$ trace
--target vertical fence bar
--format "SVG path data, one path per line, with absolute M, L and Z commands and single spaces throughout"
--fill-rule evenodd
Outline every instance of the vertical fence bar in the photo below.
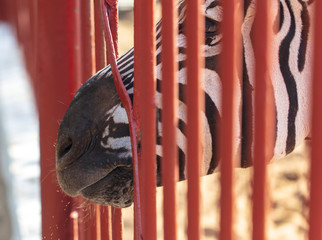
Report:
M 140 53 L 144 43 L 141 41 L 141 37 L 140 35 L 142 31 L 142 22 L 141 18 L 143 9 L 143 5 L 142 0 L 134 0 L 134 79 L 135 77 L 134 85 L 133 108 L 133 112 L 137 127 L 137 133 L 138 144 L 140 144 L 141 132 L 141 117 L 139 113 L 142 112 L 141 105 L 140 106 L 141 100 L 141 95 L 140 90 L 142 87 L 142 66 L 141 62 L 142 58 L 138 53 Z M 143 208 L 141 212 L 139 212 L 136 206 L 134 208 L 134 219 L 133 217 L 134 225 L 134 240 L 138 240 L 144 237 L 140 235 L 140 224 L 143 229 L 143 221 L 142 222 Z M 142 184 L 142 176 L 141 172 L 142 168 L 142 160 L 141 149 L 138 148 L 138 174 L 137 179 L 139 180 L 137 184 Z M 139 192 L 139 198 L 142 202 L 142 186 Z M 137 199 L 137 189 L 134 189 L 134 199 Z M 134 202 L 134 205 L 138 203 Z M 142 233 L 143 235 L 143 230 L 142 228 Z M 141 218 L 138 217 L 141 216 Z
M 95 43 L 94 39 L 95 35 L 94 30 L 94 4 L 92 0 L 82 0 L 81 3 L 81 26 L 82 30 L 81 35 L 82 33 L 82 49 L 81 47 L 82 53 L 82 83 L 86 81 L 89 78 L 95 73 Z
M 82 44 L 81 39 L 81 6 L 80 1 L 82 0 L 74 0 L 74 48 L 75 74 L 75 81 L 69 81 L 70 87 L 68 87 L 74 91 L 72 92 L 76 92 L 81 85 L 82 79 L 82 69 L 81 71 L 82 65 L 82 52 L 81 48 Z M 72 100 L 72 96 L 70 96 L 70 100 Z
M 107 65 L 106 54 L 106 46 L 104 38 L 104 21 L 102 7 L 102 1 L 100 0 L 94 0 L 94 6 L 95 28 L 95 50 L 96 66 L 96 70 L 99 70 L 103 68 Z M 101 236 L 100 236 L 102 240 L 110 240 L 112 239 L 111 222 L 111 207 L 109 206 L 101 206 L 100 210 Z
M 50 1 L 38 1 L 37 6 L 37 76 L 36 85 L 38 85 L 37 94 L 40 126 L 41 178 L 42 228 L 42 239 L 71 239 L 70 225 L 71 199 L 61 192 L 56 179 L 55 172 L 55 149 L 54 145 L 57 134 L 60 119 L 62 118 L 67 108 L 72 90 L 67 83 L 75 80 L 74 67 L 74 58 L 73 17 L 74 6 L 72 1 L 59 0 L 54 2 Z
M 314 24 L 314 53 L 313 74 L 312 95 L 313 93 L 312 124 L 312 140 L 311 163 L 311 169 L 310 202 L 309 229 L 309 238 L 310 240 L 322 238 L 322 229 L 321 225 L 322 219 L 322 204 L 321 206 L 322 198 L 321 178 L 322 162 L 322 150 L 321 146 L 322 140 L 322 127 L 321 123 L 322 115 L 321 107 L 322 97 L 321 90 L 322 92 L 322 47 L 321 49 L 322 37 L 321 27 L 322 19 L 322 1 L 315 1 L 315 12 L 313 24 Z
M 117 35 L 118 27 L 118 10 L 117 1 L 115 0 L 105 0 L 105 2 L 109 5 L 109 9 L 108 18 L 111 31 L 112 35 L 113 42 L 115 54 L 116 57 L 118 57 L 118 33 Z
M 161 89 L 163 89 L 162 94 L 162 128 L 164 129 L 162 139 L 162 162 L 161 166 L 162 170 L 162 182 L 164 187 L 163 190 L 164 208 L 163 212 L 164 218 L 164 239 L 169 240 L 173 240 L 177 239 L 177 227 L 176 190 L 176 183 L 178 180 L 178 167 L 176 135 L 177 123 L 177 110 L 178 100 L 177 73 L 178 69 L 177 60 L 177 18 L 177 13 L 176 2 L 171 0 L 162 0 L 162 58 L 167 60 L 162 62 L 162 85 Z
M 124 92 L 125 90 L 124 85 L 122 90 L 117 88 L 122 87 L 117 85 L 119 85 L 118 79 L 114 78 L 121 78 L 117 70 L 116 59 L 112 59 L 118 57 L 118 46 L 117 42 L 118 36 L 117 31 L 118 15 L 117 0 L 101 0 L 101 7 L 103 7 L 102 12 L 104 16 L 104 19 L 106 26 L 105 32 L 106 36 L 106 59 L 109 64 L 111 64 L 111 68 L 113 73 L 114 81 L 115 82 L 117 91 L 120 97 L 124 107 L 127 109 L 127 115 L 128 113 L 128 107 L 124 101 L 125 99 L 121 95 L 120 91 Z M 118 208 L 111 207 L 112 215 L 111 214 L 112 220 L 112 234 L 113 240 L 123 240 L 123 230 L 122 209 Z
M 82 48 L 81 35 L 82 31 L 81 18 L 81 0 L 74 0 L 74 40 L 73 51 L 74 49 L 74 60 L 75 80 L 67 83 L 72 92 L 76 92 L 81 85 L 82 79 Z M 73 198 L 73 203 L 71 217 L 73 222 L 72 227 L 73 225 L 73 232 L 72 230 L 74 240 L 84 239 L 83 229 L 84 225 L 82 224 L 84 220 L 84 215 L 80 206 L 82 205 L 83 201 L 81 197 L 76 197 L 78 198 Z M 70 102 L 72 99 L 72 95 L 70 95 Z
M 97 204 L 93 205 L 95 206 L 95 211 L 94 209 L 95 215 L 93 216 L 97 218 L 93 219 L 93 221 L 94 221 L 96 225 L 96 229 L 91 230 L 94 231 L 95 231 L 96 239 L 97 240 L 101 240 L 101 207 L 103 207 Z
M 223 1 L 223 8 L 224 10 L 222 28 L 223 38 L 223 42 L 222 61 L 221 66 L 226 66 L 221 69 L 222 95 L 222 119 L 220 131 L 221 174 L 221 200 L 220 235 L 220 239 L 230 240 L 233 239 L 233 233 L 232 229 L 233 221 L 233 167 L 236 148 L 235 144 L 236 134 L 233 126 L 237 126 L 238 115 L 237 117 L 238 112 L 236 104 L 236 90 L 239 85 L 238 81 L 241 77 L 240 67 L 241 63 L 241 16 L 242 4 L 240 0 Z
M 117 208 L 112 208 L 112 234 L 113 240 L 122 240 L 123 238 L 123 228 L 122 217 L 122 213 L 121 209 Z
M 8 15 L 7 17 L 8 13 L 5 11 L 8 11 L 8 7 L 7 2 L 9 0 L 4 0 L 0 1 L 0 21 L 8 21 Z
M 101 7 L 102 1 L 100 0 L 94 0 L 94 7 L 95 27 L 95 48 L 96 66 L 96 70 L 99 70 L 105 67 L 107 63 L 106 58 L 106 50 L 104 36 L 104 23 L 103 12 Z
M 201 111 L 204 105 L 204 97 L 201 90 L 202 73 L 201 70 L 204 64 L 201 53 L 201 45 L 204 41 L 203 37 L 204 29 L 204 24 L 201 13 L 201 9 L 202 1 L 198 0 L 187 0 L 186 3 L 187 7 L 186 12 L 186 21 L 185 28 L 187 40 L 187 120 L 187 162 L 188 196 L 188 239 L 195 240 L 200 238 L 200 163 L 203 159 L 203 155 L 202 151 L 203 147 L 203 141 L 201 136 L 201 132 L 203 128 L 201 120 Z
M 30 74 L 31 66 L 31 61 L 27 60 L 30 59 L 31 42 L 30 31 L 31 30 L 30 21 L 29 8 L 28 1 L 25 1 L 19 0 L 17 5 L 18 9 L 17 10 L 18 14 L 17 18 L 18 24 L 18 33 L 20 40 L 20 46 L 21 46 L 25 64 L 26 69 L 28 73 L 29 74 Z
M 81 27 L 80 34 L 81 38 L 80 43 L 81 49 L 80 47 L 81 61 L 80 72 L 79 74 L 81 78 L 77 80 L 77 83 L 83 83 L 90 77 L 95 73 L 95 52 L 94 29 L 94 12 L 93 1 L 89 0 L 81 0 L 80 3 L 80 23 Z M 101 237 L 97 235 L 97 225 L 101 225 L 97 221 L 96 214 L 100 214 L 99 211 L 95 211 L 96 205 L 92 203 L 85 203 L 80 197 L 77 201 L 79 218 L 79 236 L 80 240 L 93 239 L 98 239 Z M 79 85 L 75 88 L 77 89 L 81 86 Z
M 110 206 L 103 206 L 105 207 L 101 207 L 101 240 L 112 240 L 111 220 L 111 210 Z
M 256 62 L 255 79 L 255 117 L 254 126 L 255 130 L 254 137 L 254 175 L 253 198 L 253 240 L 266 239 L 266 221 L 268 202 L 266 171 L 266 165 L 269 161 L 273 153 L 273 134 L 271 129 L 274 129 L 273 96 L 272 84 L 270 81 L 269 74 L 271 62 L 269 43 L 271 43 L 271 38 L 273 29 L 272 18 L 270 13 L 272 1 L 258 1 L 256 7 L 256 18 L 254 24 L 254 50 Z
M 135 100 L 139 99 L 138 106 L 135 111 L 139 110 L 140 119 L 142 139 L 141 143 L 142 163 L 139 165 L 142 170 L 140 172 L 141 176 L 140 180 L 142 189 L 141 195 L 142 199 L 142 203 L 143 239 L 156 239 L 156 170 L 155 151 L 156 131 L 155 122 L 156 124 L 155 107 L 155 91 L 156 87 L 155 74 L 155 67 L 156 63 L 155 54 L 155 29 L 153 15 L 154 17 L 154 0 L 136 0 L 135 5 L 135 14 L 135 32 L 134 41 L 135 47 L 135 54 L 134 58 L 135 64 L 135 68 L 134 72 L 136 81 L 140 81 L 136 85 L 136 93 L 140 93 L 140 98 L 136 97 Z M 140 88 L 138 89 L 138 84 Z
M 71 220 L 72 222 L 71 226 L 72 226 L 71 228 L 72 236 L 71 240 L 78 240 L 79 238 L 78 219 L 79 220 L 78 216 L 78 212 L 74 210 L 73 210 L 70 215 Z
M 32 86 L 33 92 L 37 103 L 37 94 L 35 94 L 37 91 L 37 87 L 35 83 L 37 74 L 37 33 L 36 29 L 37 23 L 37 2 L 32 0 L 29 0 L 30 20 L 30 25 L 31 49 L 31 56 L 29 60 L 32 62 L 31 65 L 31 76 Z

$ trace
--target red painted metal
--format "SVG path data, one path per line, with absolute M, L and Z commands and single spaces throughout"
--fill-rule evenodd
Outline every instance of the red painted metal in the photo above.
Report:
M 79 219 L 78 214 L 78 212 L 74 210 L 74 211 L 71 212 L 70 217 L 72 221 L 71 227 L 72 226 L 71 230 L 72 234 L 72 238 L 70 239 L 77 240 L 79 239 L 78 219 Z
M 94 4 L 95 26 L 95 47 L 96 67 L 96 71 L 102 69 L 107 65 L 106 54 L 106 45 L 104 35 L 104 22 L 103 13 L 101 5 L 102 0 L 94 0 Z M 101 234 L 99 234 L 102 240 L 112 240 L 111 217 L 111 206 L 100 206 L 100 222 L 101 222 L 100 226 L 100 230 Z M 113 33 L 116 34 L 118 33 Z
M 201 119 L 201 111 L 204 107 L 204 97 L 201 88 L 202 73 L 201 69 L 204 65 L 204 59 L 202 58 L 201 45 L 204 41 L 203 37 L 204 27 L 203 19 L 201 13 L 201 7 L 202 1 L 191 0 L 187 0 L 186 19 L 185 27 L 187 42 L 187 123 L 187 169 L 188 191 L 188 239 L 200 239 L 200 165 L 203 158 L 203 141 L 201 135 L 203 127 Z
M 30 32 L 29 36 L 31 40 L 31 54 L 29 58 L 27 60 L 31 62 L 30 73 L 30 78 L 32 85 L 33 92 L 36 98 L 37 96 L 35 93 L 37 88 L 37 86 L 35 83 L 37 76 L 37 49 L 37 33 L 36 29 L 37 23 L 37 2 L 32 0 L 29 0 L 28 4 L 29 8 L 30 24 L 30 28 L 29 32 Z M 37 98 L 36 100 L 38 103 Z
M 8 20 L 8 16 L 7 15 L 6 10 L 8 10 L 8 4 L 7 0 L 3 0 L 1 1 L 0 2 L 0 21 L 6 21 Z
M 29 58 L 30 60 L 31 54 L 31 41 L 32 39 L 30 35 L 31 26 L 30 25 L 30 13 L 29 8 L 28 1 L 17 0 L 17 11 L 18 15 L 17 18 L 18 28 L 17 26 L 18 32 L 18 37 L 20 41 L 20 44 L 25 62 L 25 66 L 28 73 L 30 74 L 30 73 L 32 61 L 28 61 Z
M 109 21 L 113 41 L 112 41 L 114 46 L 115 56 L 118 57 L 118 36 L 117 32 L 118 24 L 118 14 L 117 1 L 115 0 L 104 0 L 103 3 L 105 2 L 106 11 L 104 11 L 105 16 L 107 16 Z M 105 14 L 108 12 L 108 15 Z M 103 18 L 106 19 L 106 17 Z M 108 56 L 108 53 L 107 54 Z
M 177 13 L 176 2 L 171 0 L 162 0 L 162 58 L 167 60 L 162 62 L 162 89 L 166 89 L 162 93 L 162 128 L 164 129 L 162 142 L 163 142 L 162 164 L 161 166 L 162 170 L 163 196 L 164 204 L 163 212 L 164 218 L 163 222 L 164 226 L 164 239 L 169 240 L 173 240 L 177 239 L 177 206 L 176 208 L 177 200 L 176 182 L 178 181 L 178 164 L 176 135 L 177 133 L 177 123 L 178 97 L 177 74 L 178 69 L 177 58 Z
M 148 0 L 141 0 L 138 5 L 138 8 L 143 7 L 144 11 L 140 11 L 139 22 L 136 24 L 143 26 L 139 28 L 138 37 L 134 40 L 140 42 L 140 52 L 135 51 L 135 55 L 139 58 L 139 65 L 135 65 L 135 72 L 139 68 L 141 80 L 140 89 L 138 89 L 141 94 L 140 101 L 139 113 L 141 117 L 140 121 L 141 125 L 141 130 L 142 162 L 140 166 L 142 168 L 141 172 L 142 202 L 143 239 L 156 239 L 156 166 L 155 155 L 156 131 L 155 92 L 156 88 L 155 69 L 156 64 L 155 51 L 155 35 L 154 12 L 155 5 L 154 1 Z
M 134 120 L 133 118 L 132 105 L 117 68 L 116 62 L 116 58 L 115 47 L 117 47 L 113 42 L 109 24 L 113 16 L 116 18 L 117 14 L 113 14 L 115 7 L 113 3 L 106 1 L 103 8 L 104 15 L 108 16 L 108 18 L 104 18 L 106 26 L 106 36 L 108 61 L 110 62 L 114 80 L 117 91 L 126 110 L 129 121 L 132 149 L 132 154 L 133 158 L 135 191 L 138 191 L 135 195 L 136 199 L 135 204 L 135 212 L 137 216 L 137 227 L 138 229 L 136 234 L 141 235 L 142 230 L 141 229 L 140 204 L 140 200 L 138 180 L 138 169 L 136 133 L 137 132 Z M 122 213 L 120 209 L 113 209 L 113 220 L 112 218 L 113 226 L 113 239 L 122 239 Z
M 314 54 L 313 77 L 313 85 L 312 92 L 313 96 L 312 117 L 312 140 L 311 163 L 311 174 L 310 197 L 309 235 L 309 240 L 318 239 L 322 239 L 322 230 L 321 226 L 322 218 L 322 208 L 321 204 L 322 200 L 321 176 L 322 166 L 322 150 L 321 146 L 322 140 L 322 127 L 321 123 L 322 115 L 321 107 L 322 97 L 321 90 L 322 92 L 322 49 L 320 46 L 322 39 L 321 25 L 322 21 L 322 1 L 317 1 L 315 6 L 314 31 Z
M 74 90 L 72 91 L 76 92 L 77 90 L 81 85 L 83 77 L 82 72 L 82 44 L 81 40 L 82 38 L 81 33 L 82 29 L 81 20 L 81 0 L 74 0 L 74 45 L 73 50 L 74 48 L 75 74 L 75 81 L 71 81 L 67 83 L 70 85 L 69 88 Z
M 81 34 L 82 38 L 81 40 L 82 60 L 82 77 L 81 82 L 83 83 L 95 73 L 95 65 L 96 67 L 95 58 L 95 43 L 94 36 L 95 38 L 94 27 L 94 5 L 93 1 L 92 1 L 86 0 L 88 1 L 81 1 Z
M 73 2 L 60 0 L 59 1 L 51 2 L 38 1 L 37 10 L 37 78 L 35 82 L 38 86 L 37 93 L 40 128 L 41 169 L 41 192 L 42 214 L 42 239 L 71 239 L 70 224 L 69 216 L 71 211 L 71 198 L 62 193 L 58 185 L 55 174 L 55 149 L 54 145 L 58 129 L 58 123 L 64 114 L 70 101 L 70 95 L 72 91 L 67 83 L 75 80 L 74 67 L 74 53 L 73 22 Z
M 136 135 L 138 144 L 141 145 L 141 119 L 140 112 L 142 112 L 141 104 L 141 94 L 140 90 L 142 87 L 142 80 L 143 76 L 141 64 L 141 59 L 140 54 L 134 54 L 134 79 L 135 77 L 134 85 L 133 108 L 133 112 L 137 127 L 137 131 Z M 143 8 L 141 0 L 134 0 L 134 49 L 134 53 L 140 53 L 142 48 L 144 47 L 144 42 L 141 41 L 142 23 L 141 19 Z M 142 228 L 142 218 L 143 210 L 139 211 L 135 206 L 134 211 L 134 240 L 138 240 L 143 237 Z M 137 172 L 134 171 L 134 176 L 138 176 L 137 180 L 134 180 L 138 183 L 142 183 L 142 159 L 141 148 L 138 147 L 138 161 L 136 168 Z M 142 200 L 142 188 L 138 189 L 136 187 L 136 191 L 134 191 L 134 200 L 138 197 Z M 134 202 L 135 205 L 138 202 Z M 141 184 L 136 184 L 137 186 Z
M 275 129 L 273 106 L 274 106 L 274 102 L 272 86 L 268 74 L 271 67 L 270 49 L 268 45 L 270 43 L 273 29 L 272 17 L 270 13 L 271 7 L 271 1 L 258 1 L 256 8 L 256 21 L 254 24 L 254 50 L 256 62 L 255 81 L 255 116 L 254 128 L 255 132 L 254 137 L 254 175 L 253 198 L 253 240 L 266 239 L 266 219 L 269 199 L 268 197 L 267 190 L 266 165 L 273 155 L 273 134 L 271 129 Z
M 94 6 L 95 26 L 95 46 L 96 66 L 96 70 L 99 70 L 103 68 L 107 65 L 106 54 L 106 46 L 104 32 L 104 20 L 102 8 L 101 6 L 102 2 L 101 0 L 94 0 Z
M 111 207 L 109 206 L 102 206 L 101 209 L 101 240 L 111 240 L 112 238 L 112 233 L 111 224 L 112 226 L 111 219 Z
M 123 238 L 123 226 L 122 217 L 122 213 L 121 209 L 117 208 L 112 208 L 112 234 L 113 240 L 122 240 Z
M 12 28 L 13 29 L 15 33 L 17 33 L 18 23 L 17 18 L 18 20 L 17 4 L 17 0 L 13 0 L 11 1 L 7 0 L 8 11 L 7 14 L 8 18 L 7 19 L 10 24 L 11 24 Z
M 220 132 L 221 174 L 221 207 L 220 230 L 220 239 L 230 240 L 233 239 L 233 232 L 232 228 L 233 222 L 233 169 L 236 148 L 235 144 L 236 134 L 233 127 L 237 124 L 238 118 L 238 112 L 235 99 L 238 82 L 241 78 L 241 62 L 242 58 L 241 53 L 241 30 L 242 2 L 239 0 L 233 0 L 229 1 L 224 1 L 224 10 L 222 28 L 224 39 L 223 43 L 222 60 L 221 66 L 227 66 L 221 69 L 222 95 L 222 116 L 220 128 Z
M 75 0 L 74 5 L 74 26 L 75 32 L 74 36 L 75 62 L 75 73 L 76 77 L 75 81 L 71 83 L 73 88 L 73 92 L 77 91 L 83 82 L 95 72 L 95 52 L 93 48 L 95 46 L 94 41 L 94 34 L 93 5 L 91 1 L 85 1 Z M 99 212 L 94 204 L 85 202 L 80 196 L 74 200 L 74 210 L 78 212 L 78 227 L 79 231 L 78 235 L 80 240 L 93 239 L 100 239 L 100 235 L 97 230 L 100 226 L 100 219 L 96 216 Z
M 105 30 L 106 38 L 107 58 L 110 63 L 112 71 L 114 83 L 119 96 L 124 107 L 126 111 L 129 122 L 129 126 L 131 138 L 133 166 L 134 174 L 135 200 L 135 213 L 137 216 L 137 226 L 138 230 L 136 234 L 141 235 L 142 230 L 141 226 L 140 203 L 141 203 L 140 199 L 138 179 L 138 163 L 136 135 L 137 130 L 133 116 L 132 105 L 131 101 L 124 86 L 119 72 L 117 67 L 116 60 L 116 53 L 114 47 L 113 40 L 109 23 L 111 19 L 106 17 L 104 19 L 106 26 Z M 112 209 L 114 213 L 112 221 L 116 224 L 117 223 L 121 223 L 122 214 L 120 209 Z M 109 11 L 113 12 L 113 7 L 110 6 L 109 3 L 103 0 L 103 11 L 105 16 L 110 16 Z M 122 225 L 117 226 L 113 225 L 113 237 L 114 235 L 114 230 L 119 233 L 122 231 Z M 118 234 L 119 238 L 121 239 L 122 235 Z

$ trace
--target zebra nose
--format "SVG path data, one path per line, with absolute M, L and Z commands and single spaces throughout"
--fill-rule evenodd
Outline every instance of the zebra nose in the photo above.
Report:
M 65 167 L 73 162 L 75 158 L 73 156 L 74 148 L 73 150 L 74 143 L 71 136 L 67 134 L 61 134 L 61 132 L 58 136 L 56 146 L 56 164 L 57 169 L 64 169 Z
M 58 139 L 57 154 L 57 158 L 59 159 L 64 157 L 65 155 L 69 153 L 72 148 L 73 144 L 72 138 L 71 137 L 67 137 L 63 139 Z

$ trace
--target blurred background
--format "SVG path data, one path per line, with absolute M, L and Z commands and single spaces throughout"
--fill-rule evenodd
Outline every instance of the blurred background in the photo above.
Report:
M 41 213 L 39 175 L 40 177 L 39 155 L 39 127 L 37 111 L 29 77 L 25 70 L 25 65 L 21 51 L 16 39 L 16 34 L 7 23 L 0 22 L 0 134 L 0 240 L 16 240 L 20 239 L 33 240 L 37 240 L 41 239 Z M 119 32 L 120 36 L 127 36 L 120 38 L 120 55 L 129 50 L 133 45 L 133 0 L 119 0 Z

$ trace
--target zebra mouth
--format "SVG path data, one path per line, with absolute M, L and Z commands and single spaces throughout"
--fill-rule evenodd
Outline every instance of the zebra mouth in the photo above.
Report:
M 132 204 L 133 200 L 133 177 L 132 168 L 128 167 L 117 167 L 107 175 L 103 178 L 81 190 L 80 193 L 83 197 L 95 203 L 102 205 L 110 205 L 114 207 L 123 208 L 128 207 Z

